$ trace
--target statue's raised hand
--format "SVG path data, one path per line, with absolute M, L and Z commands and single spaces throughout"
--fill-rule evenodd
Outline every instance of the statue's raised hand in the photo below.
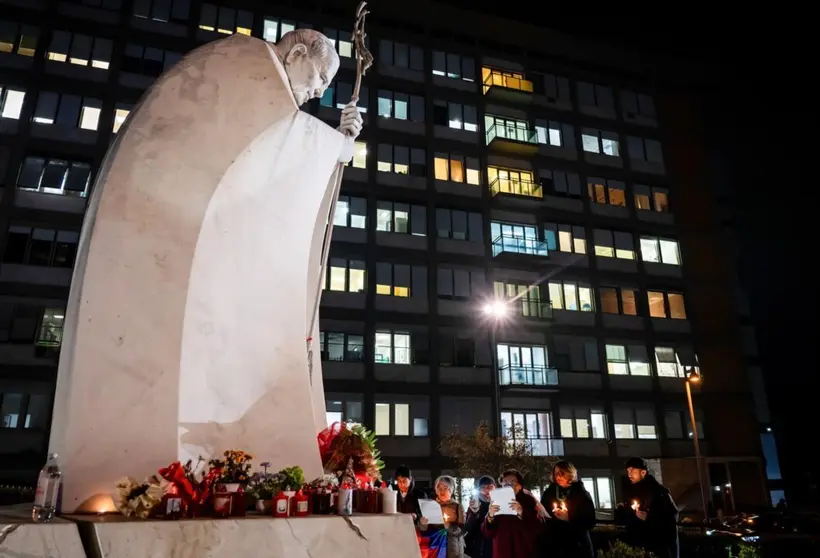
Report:
M 363 124 L 361 115 L 358 108 L 354 102 L 350 102 L 342 111 L 341 115 L 340 124 L 338 130 L 354 140 L 360 134 Z

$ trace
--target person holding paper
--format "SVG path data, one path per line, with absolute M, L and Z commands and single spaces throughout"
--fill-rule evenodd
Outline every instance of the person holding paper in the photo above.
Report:
M 535 498 L 524 491 L 522 474 L 515 470 L 509 470 L 502 473 L 500 498 L 491 492 L 492 501 L 486 518 L 482 526 L 482 531 L 486 537 L 492 539 L 493 558 L 533 558 L 536 554 L 536 544 L 542 525 L 538 517 Z M 504 488 L 512 488 L 513 498 L 509 499 L 505 494 Z M 496 503 L 503 499 L 506 504 L 506 509 L 502 509 L 502 504 Z
M 455 490 L 456 482 L 454 478 L 449 476 L 441 476 L 435 480 L 436 502 L 440 507 L 440 515 L 433 510 L 425 514 L 425 510 L 428 506 L 426 501 L 421 501 L 422 516 L 419 522 L 419 530 L 424 535 L 432 531 L 431 539 L 435 537 L 439 532 L 446 532 L 446 558 L 465 558 L 464 527 L 464 514 L 461 504 L 452 499 Z
M 394 475 L 397 491 L 397 512 L 402 513 L 411 514 L 416 525 L 421 515 L 419 505 L 419 501 L 425 497 L 422 491 L 415 488 L 415 483 L 410 468 L 404 465 L 400 465 L 397 469 Z
M 574 465 L 567 461 L 560 461 L 554 465 L 552 476 L 554 480 L 543 493 L 541 504 L 550 511 L 552 519 L 548 521 L 539 545 L 539 557 L 548 558 L 594 558 L 594 550 L 589 533 L 596 522 L 594 502 L 578 477 L 578 472 Z

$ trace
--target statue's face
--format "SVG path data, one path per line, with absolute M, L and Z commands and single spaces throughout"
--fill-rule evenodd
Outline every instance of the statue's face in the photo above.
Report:
M 285 58 L 285 69 L 289 79 L 292 91 L 299 106 L 312 99 L 321 97 L 336 73 L 336 68 L 333 68 L 329 60 L 323 60 L 316 56 L 310 56 L 304 45 L 299 44 L 293 47 Z

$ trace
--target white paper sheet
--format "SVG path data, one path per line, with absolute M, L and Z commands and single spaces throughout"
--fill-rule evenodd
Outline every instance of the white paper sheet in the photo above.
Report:
M 429 500 L 421 499 L 419 501 L 422 517 L 426 518 L 431 525 L 442 525 L 444 522 L 440 504 L 434 500 Z
M 496 488 L 490 492 L 491 501 L 491 505 L 498 505 L 501 509 L 495 513 L 497 515 L 516 515 L 516 512 L 510 508 L 510 503 L 516 500 L 513 488 L 509 487 L 504 487 L 500 488 Z

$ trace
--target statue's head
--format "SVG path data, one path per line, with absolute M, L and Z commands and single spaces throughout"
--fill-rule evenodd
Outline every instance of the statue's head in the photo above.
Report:
M 340 61 L 332 43 L 326 36 L 319 32 L 311 29 L 298 29 L 284 34 L 276 45 L 277 51 L 283 62 L 297 104 L 301 105 L 311 99 L 321 97 L 338 70 Z

